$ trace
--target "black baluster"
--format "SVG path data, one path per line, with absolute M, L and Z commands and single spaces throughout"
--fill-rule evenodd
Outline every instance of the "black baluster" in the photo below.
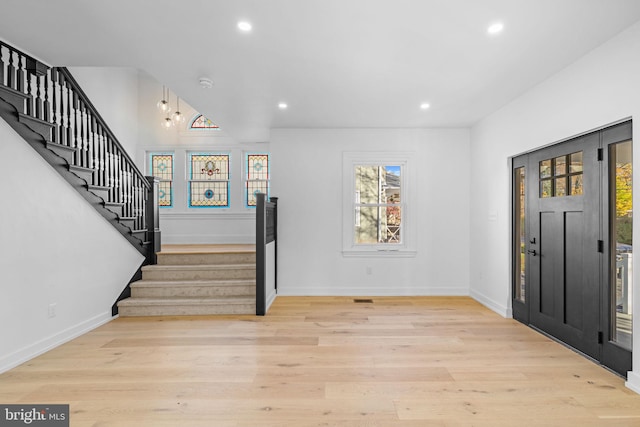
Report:
M 33 108 L 34 99 L 32 93 L 31 81 L 33 76 L 33 74 L 29 73 L 27 73 L 27 85 L 26 96 L 27 94 L 26 105 L 25 114 L 30 116 L 35 117 L 33 113 L 34 113 Z
M 18 56 L 18 67 L 16 75 L 16 86 L 15 88 L 16 90 L 24 93 L 24 81 L 25 77 L 24 72 L 23 56 L 17 52 Z
M 51 105 L 49 101 L 50 84 L 49 83 L 49 74 L 47 73 L 44 77 L 44 97 L 43 112 L 42 119 L 48 122 L 51 122 Z
M 93 169 L 94 167 L 94 158 L 93 158 L 95 138 L 95 123 L 90 109 L 87 109 L 87 167 Z
M 9 60 L 7 70 L 7 81 L 6 86 L 10 88 L 15 89 L 15 74 L 16 70 L 14 64 L 14 52 L 9 48 L 8 47 Z
M 74 164 L 77 164 L 75 158 L 77 154 L 77 147 L 75 146 L 75 142 L 73 132 L 72 112 L 73 106 L 72 100 L 73 98 L 71 84 L 69 80 L 65 79 L 65 83 L 67 94 L 66 115 L 66 119 L 67 125 L 65 138 L 69 147 L 76 148 L 76 152 L 74 154 Z
M 35 110 L 35 117 L 39 119 L 44 120 L 43 108 L 43 100 L 41 96 L 42 80 L 41 76 L 35 74 L 36 83 L 36 87 Z
M 5 81 L 4 78 L 5 74 L 4 69 L 4 64 L 3 57 L 4 47 L 1 43 L 0 46 L 0 85 L 5 85 Z
M 59 83 L 60 89 L 60 120 L 61 124 L 60 129 L 60 137 L 59 139 L 61 144 L 66 146 L 70 146 L 70 142 L 67 138 L 68 133 L 67 130 L 67 122 L 66 122 L 68 106 L 66 102 L 67 97 L 65 95 L 67 90 L 67 86 L 66 79 L 63 74 L 59 74 L 60 79 Z
M 85 107 L 84 102 L 80 99 L 78 102 L 78 113 L 80 117 L 79 124 L 79 130 L 78 130 L 81 153 L 80 160 L 81 166 L 86 167 L 87 163 L 87 157 L 86 159 L 87 151 L 86 138 L 85 131 L 86 133 L 85 118 Z
M 60 139 L 59 135 L 60 127 L 58 123 L 58 114 L 57 116 L 58 108 L 58 99 L 57 95 L 58 87 L 58 73 L 56 69 L 52 67 L 51 71 L 52 91 L 52 123 L 54 124 L 54 128 L 52 132 L 52 141 L 60 144 Z

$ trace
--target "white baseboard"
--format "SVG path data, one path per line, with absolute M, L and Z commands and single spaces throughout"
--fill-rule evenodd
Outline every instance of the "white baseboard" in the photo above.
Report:
M 627 372 L 627 381 L 625 382 L 625 386 L 630 389 L 639 394 L 640 394 L 640 374 L 632 371 Z
M 468 288 L 458 287 L 406 288 L 399 287 L 391 285 L 385 288 L 371 287 L 366 288 L 360 287 L 353 287 L 317 286 L 289 289 L 280 285 L 278 291 L 278 296 L 469 296 L 469 292 Z
M 491 310 L 495 312 L 499 315 L 505 318 L 512 318 L 512 312 L 511 308 L 510 308 L 498 303 L 485 295 L 472 289 L 470 291 L 470 296 L 478 302 Z
M 0 373 L 5 372 L 57 347 L 82 335 L 114 319 L 110 311 L 94 317 L 50 336 L 1 358 L 0 359 Z

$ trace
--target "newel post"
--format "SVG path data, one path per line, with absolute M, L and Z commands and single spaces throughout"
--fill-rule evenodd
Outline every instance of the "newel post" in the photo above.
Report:
M 147 240 L 150 244 L 147 256 L 147 263 L 152 265 L 157 263 L 157 252 L 160 252 L 161 244 L 161 234 L 159 226 L 159 204 L 158 199 L 160 178 L 149 176 L 145 177 L 150 185 L 147 196 L 146 205 L 146 220 Z

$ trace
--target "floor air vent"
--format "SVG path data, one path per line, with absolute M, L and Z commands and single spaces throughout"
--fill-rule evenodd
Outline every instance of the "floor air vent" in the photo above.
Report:
M 373 303 L 373 300 L 371 299 L 353 299 L 354 303 Z

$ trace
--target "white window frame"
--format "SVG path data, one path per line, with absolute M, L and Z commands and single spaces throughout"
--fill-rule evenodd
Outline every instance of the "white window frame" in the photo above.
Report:
M 416 154 L 412 152 L 343 152 L 343 204 L 342 208 L 343 220 L 343 243 L 342 254 L 346 257 L 416 257 L 416 245 L 415 208 L 416 204 L 415 191 L 416 173 L 414 162 Z M 354 241 L 356 221 L 356 202 L 355 198 L 356 190 L 355 167 L 364 165 L 379 166 L 401 166 L 401 210 L 402 214 L 401 223 L 401 243 L 358 244 Z

